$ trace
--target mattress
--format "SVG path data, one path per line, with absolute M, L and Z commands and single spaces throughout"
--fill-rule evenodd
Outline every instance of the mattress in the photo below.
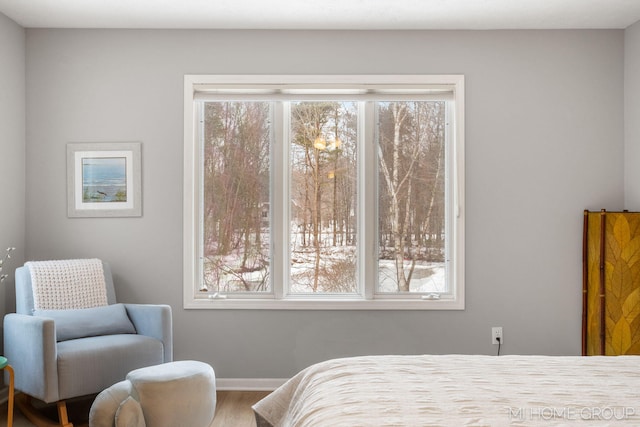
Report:
M 369 426 L 614 426 L 640 426 L 640 358 L 636 356 L 500 356 L 462 355 L 422 355 L 418 356 L 369 356 L 335 359 L 313 365 L 300 372 L 272 393 L 253 406 L 259 426 L 290 427 L 319 426 L 344 427 Z

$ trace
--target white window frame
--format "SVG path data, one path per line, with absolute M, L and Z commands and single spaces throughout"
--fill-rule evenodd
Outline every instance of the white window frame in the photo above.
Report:
M 243 309 L 398 310 L 463 310 L 465 306 L 465 288 L 464 141 L 464 75 L 203 75 L 184 75 L 184 195 L 183 218 L 183 304 L 185 309 Z M 317 294 L 290 296 L 286 294 L 287 287 L 283 282 L 288 271 L 288 251 L 272 246 L 274 261 L 272 268 L 272 292 L 259 295 L 211 295 L 207 298 L 198 297 L 195 284 L 200 282 L 199 237 L 200 233 L 199 214 L 200 205 L 199 194 L 200 181 L 199 164 L 198 118 L 195 99 L 204 92 L 222 98 L 228 93 L 238 93 L 238 88 L 250 89 L 254 93 L 253 99 L 275 100 L 296 93 L 304 93 L 306 98 L 336 100 L 335 88 L 341 89 L 345 99 L 353 100 L 353 94 L 363 94 L 372 87 L 381 90 L 388 88 L 396 94 L 404 92 L 410 100 L 415 93 L 437 95 L 443 92 L 452 94 L 447 131 L 447 168 L 451 182 L 448 204 L 449 214 L 449 241 L 452 246 L 448 280 L 451 293 L 444 298 L 431 298 L 425 295 L 377 294 L 377 249 L 376 245 L 377 225 L 363 214 L 366 209 L 358 208 L 358 260 L 358 281 L 363 284 L 360 295 L 343 296 Z M 272 188 L 282 189 L 272 193 L 272 215 L 288 215 L 289 190 L 281 176 L 283 168 L 273 165 L 274 173 Z M 358 174 L 360 181 L 377 163 L 377 150 L 364 150 L 364 144 L 359 144 Z M 365 186 L 358 191 L 359 206 L 377 206 L 377 195 L 375 185 L 364 180 Z M 285 163 L 289 153 L 282 143 L 276 143 L 271 155 Z M 371 134 L 365 135 L 365 129 L 359 129 L 360 139 L 373 138 Z M 364 108 L 362 114 L 373 116 L 373 108 Z M 272 233 L 286 233 L 276 226 Z M 287 132 L 275 127 L 277 142 L 279 132 Z M 331 96 L 324 95 L 327 89 L 333 90 Z

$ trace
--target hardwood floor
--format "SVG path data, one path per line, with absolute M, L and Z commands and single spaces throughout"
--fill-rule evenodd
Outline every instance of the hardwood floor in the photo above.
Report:
M 233 426 L 244 427 L 252 427 L 256 425 L 255 421 L 255 417 L 253 412 L 251 406 L 270 393 L 268 392 L 229 391 L 217 392 L 217 400 L 215 417 L 211 427 L 229 427 Z
M 254 415 L 251 406 L 270 393 L 267 391 L 262 392 L 248 391 L 217 391 L 217 397 L 216 412 L 214 420 L 210 427 L 253 427 L 256 425 Z M 14 415 L 14 427 L 34 427 L 16 408 Z M 0 426 L 6 426 L 7 418 L 7 404 L 6 402 L 0 406 Z

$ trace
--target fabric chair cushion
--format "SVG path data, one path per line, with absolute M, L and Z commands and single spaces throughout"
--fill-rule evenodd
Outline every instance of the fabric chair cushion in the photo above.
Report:
M 33 315 L 54 319 L 56 330 L 56 338 L 58 342 L 86 337 L 116 334 L 135 334 L 137 331 L 128 317 L 124 304 L 114 304 L 110 305 L 81 309 L 55 310 L 35 310 Z
M 147 336 L 132 334 L 120 334 L 85 338 L 64 341 L 57 344 L 58 399 L 64 399 L 91 394 L 103 390 L 120 381 L 132 370 L 147 366 L 163 363 L 163 342 Z M 96 367 L 100 367 L 99 375 L 97 375 Z M 86 378 L 93 378 L 90 383 Z M 96 348 L 102 350 L 97 353 Z

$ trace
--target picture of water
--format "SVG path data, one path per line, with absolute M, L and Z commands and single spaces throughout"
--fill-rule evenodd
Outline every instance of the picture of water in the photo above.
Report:
M 104 157 L 94 158 L 88 157 L 82 159 L 82 175 L 83 203 L 92 203 L 127 202 L 126 172 L 126 157 L 102 158 Z

